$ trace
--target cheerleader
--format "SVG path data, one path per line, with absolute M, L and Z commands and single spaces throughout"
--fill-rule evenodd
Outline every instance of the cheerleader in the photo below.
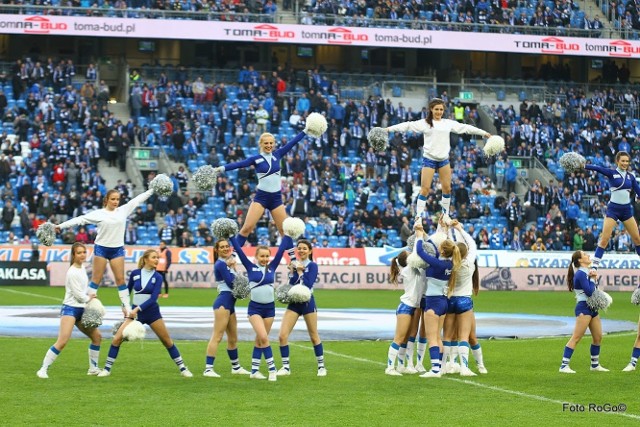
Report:
M 609 182 L 610 198 L 607 208 L 602 231 L 598 245 L 596 248 L 593 260 L 592 268 L 597 269 L 608 245 L 614 228 L 617 226 L 618 220 L 622 223 L 629 234 L 635 246 L 636 253 L 640 255 L 640 233 L 638 229 L 638 225 L 634 217 L 633 200 L 632 194 L 636 197 L 640 197 L 640 187 L 637 182 L 635 176 L 629 172 L 630 160 L 630 156 L 627 152 L 619 151 L 615 157 L 616 169 L 610 169 L 591 164 L 585 165 L 585 170 L 595 171 L 606 176 Z
M 449 163 L 450 143 L 450 133 L 479 135 L 487 138 L 492 136 L 484 130 L 449 119 L 443 119 L 446 104 L 442 99 L 434 98 L 428 104 L 428 113 L 426 118 L 416 121 L 402 122 L 384 129 L 387 131 L 400 132 L 404 133 L 409 132 L 420 133 L 424 135 L 423 164 L 421 175 L 421 189 L 417 200 L 416 221 L 419 221 L 426 208 L 427 199 L 435 172 L 438 172 L 442 186 L 442 197 L 441 204 L 443 212 L 448 216 L 451 199 L 451 168 Z
M 114 336 L 111 345 L 104 368 L 97 376 L 102 377 L 110 376 L 112 367 L 118 355 L 123 339 L 124 329 L 137 317 L 138 321 L 149 326 L 160 340 L 179 369 L 182 377 L 192 377 L 193 375 L 185 365 L 179 351 L 170 336 L 160 312 L 159 305 L 157 301 L 162 289 L 162 277 L 156 270 L 159 260 L 159 253 L 154 249 L 147 249 L 138 262 L 138 267 L 129 274 L 128 291 L 133 293 L 133 308 Z
M 461 257 L 461 264 L 456 276 L 456 283 L 449 301 L 446 317 L 444 323 L 444 336 L 443 345 L 444 349 L 443 368 L 443 374 L 456 372 L 453 361 L 455 357 L 452 352 L 456 346 L 460 359 L 460 366 L 459 371 L 461 376 L 475 376 L 468 366 L 470 347 L 469 339 L 474 322 L 473 304 L 472 295 L 477 295 L 479 288 L 479 275 L 477 269 L 477 246 L 475 240 L 463 229 L 462 224 L 454 220 L 451 226 L 450 236 L 456 241 Z M 450 354 L 452 362 L 448 362 Z M 459 241 L 459 235 L 463 241 Z
M 86 292 L 89 280 L 83 263 L 86 261 L 87 251 L 84 244 L 77 242 L 71 246 L 71 263 L 65 279 L 65 294 L 60 314 L 60 327 L 57 340 L 46 353 L 41 367 L 37 372 L 37 376 L 44 379 L 48 378 L 48 368 L 56 359 L 70 339 L 74 325 L 92 340 L 89 346 L 89 369 L 86 375 L 98 375 L 100 371 L 98 364 L 101 340 L 102 338 L 100 332 L 97 328 L 85 328 L 80 322 L 86 303 L 95 296 L 87 296 Z
M 600 346 L 602 335 L 602 326 L 598 311 L 592 310 L 587 304 L 587 298 L 591 296 L 597 287 L 597 272 L 594 270 L 589 270 L 591 259 L 587 253 L 582 251 L 575 251 L 572 256 L 571 263 L 568 269 L 567 278 L 567 283 L 569 291 L 575 292 L 577 303 L 575 308 L 576 324 L 572 335 L 565 347 L 561 365 L 559 369 L 560 373 L 574 374 L 576 372 L 570 368 L 569 363 L 575 348 L 582 338 L 588 327 L 592 336 L 592 344 L 590 349 L 591 359 L 591 371 L 609 372 L 609 370 L 601 366 L 599 362 Z
M 243 160 L 215 168 L 220 172 L 230 171 L 240 168 L 254 167 L 258 178 L 258 183 L 255 196 L 248 209 L 243 225 L 237 236 L 237 242 L 241 248 L 246 241 L 247 237 L 253 230 L 266 210 L 270 212 L 280 233 L 283 234 L 282 224 L 287 215 L 282 201 L 281 184 L 281 161 L 290 150 L 306 136 L 305 132 L 301 132 L 285 145 L 275 150 L 275 136 L 270 133 L 263 133 L 259 139 L 259 145 L 260 153 Z M 293 261 L 295 257 L 293 246 L 287 253 Z
M 415 374 L 418 370 L 405 364 L 405 354 L 410 335 L 415 339 L 415 334 L 418 327 L 415 318 L 419 319 L 425 302 L 423 296 L 426 290 L 427 284 L 424 275 L 424 271 L 407 266 L 407 258 L 410 252 L 404 251 L 391 260 L 390 273 L 390 281 L 397 286 L 399 277 L 403 279 L 404 293 L 400 298 L 400 303 L 396 311 L 396 329 L 394 337 L 388 351 L 387 367 L 385 371 L 385 375 L 400 376 L 404 373 Z M 399 362 L 396 369 L 396 358 Z
M 419 223 L 415 227 L 416 233 L 416 254 L 430 265 L 426 271 L 427 282 L 426 301 L 424 320 L 431 361 L 431 369 L 420 376 L 424 378 L 441 377 L 441 366 L 443 345 L 440 332 L 448 306 L 447 296 L 451 294 L 455 286 L 457 273 L 461 265 L 461 255 L 458 247 L 451 239 L 444 240 L 436 250 L 436 256 L 429 255 L 423 248 L 424 229 Z
M 241 367 L 238 357 L 237 340 L 237 320 L 235 310 L 236 301 L 232 293 L 234 279 L 236 275 L 236 261 L 232 254 L 232 249 L 229 241 L 222 239 L 217 241 L 214 247 L 214 274 L 219 294 L 213 304 L 214 316 L 214 326 L 212 335 L 207 346 L 205 368 L 203 376 L 216 378 L 221 377 L 214 370 L 214 364 L 219 344 L 226 331 L 227 337 L 227 351 L 232 367 L 231 373 L 238 375 L 248 375 L 250 372 Z
M 95 210 L 84 215 L 71 219 L 56 226 L 57 232 L 67 228 L 89 224 L 96 224 L 97 228 L 92 265 L 92 277 L 87 291 L 89 295 L 95 295 L 101 282 L 108 263 L 114 275 L 123 312 L 126 317 L 131 309 L 129 301 L 129 292 L 125 283 L 125 260 L 124 239 L 128 215 L 132 215 L 133 211 L 155 193 L 151 189 L 137 196 L 121 207 L 120 200 L 121 196 L 118 190 L 113 189 L 108 191 L 103 201 L 103 208 Z
M 291 273 L 289 283 L 291 285 L 303 284 L 312 291 L 311 299 L 305 303 L 290 303 L 283 316 L 279 336 L 280 352 L 283 365 L 277 372 L 277 376 L 286 376 L 290 375 L 288 338 L 300 316 L 304 318 L 317 361 L 317 376 L 323 377 L 328 374 L 324 364 L 324 355 L 323 346 L 318 333 L 317 318 L 317 308 L 313 294 L 313 286 L 317 280 L 318 272 L 318 266 L 313 260 L 313 249 L 310 241 L 303 239 L 297 242 L 298 262 L 290 264 Z
M 244 253 L 238 241 L 239 235 L 230 239 L 233 246 L 247 272 L 251 291 L 248 309 L 249 320 L 256 334 L 255 343 L 252 356 L 252 367 L 250 378 L 255 379 L 265 379 L 265 377 L 259 370 L 262 355 L 264 355 L 269 372 L 268 381 L 277 381 L 277 373 L 268 336 L 275 318 L 275 305 L 274 290 L 275 272 L 282 258 L 285 248 L 293 248 L 293 239 L 288 236 L 283 236 L 277 252 L 273 260 L 269 263 L 270 253 L 269 246 L 257 246 L 255 254 L 256 264 L 252 263 Z

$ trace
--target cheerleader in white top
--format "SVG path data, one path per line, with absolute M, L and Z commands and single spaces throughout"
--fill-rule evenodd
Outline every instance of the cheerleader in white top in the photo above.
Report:
M 450 297 L 443 332 L 443 345 L 444 349 L 443 360 L 443 373 L 456 373 L 458 368 L 461 376 L 476 376 L 469 368 L 470 338 L 475 322 L 472 295 L 477 295 L 479 288 L 479 275 L 477 269 L 477 246 L 475 240 L 466 232 L 458 221 L 454 220 L 449 230 L 449 236 L 459 248 L 461 256 L 461 264 L 456 276 L 456 281 L 454 289 Z M 456 350 L 460 357 L 460 365 L 454 365 L 455 354 Z M 481 359 L 477 364 L 480 372 L 486 372 Z M 451 355 L 451 362 L 448 361 Z
M 131 309 L 129 302 L 129 292 L 125 283 L 125 260 L 124 239 L 127 219 L 134 211 L 140 205 L 153 195 L 153 190 L 149 190 L 137 196 L 121 207 L 119 190 L 113 189 L 108 191 L 103 201 L 103 208 L 95 210 L 84 215 L 71 219 L 56 226 L 56 232 L 71 227 L 93 224 L 97 225 L 97 231 L 94 248 L 91 282 L 89 284 L 88 295 L 95 295 L 104 275 L 108 263 L 110 264 L 114 276 L 122 306 L 122 310 L 126 317 Z
M 278 376 L 290 376 L 290 351 L 288 343 L 289 336 L 300 316 L 304 318 L 317 361 L 317 376 L 327 376 L 327 371 L 325 367 L 323 346 L 318 332 L 317 319 L 317 308 L 313 292 L 313 285 L 317 282 L 318 272 L 318 266 L 313 260 L 313 250 L 311 242 L 303 239 L 297 242 L 298 261 L 289 265 L 290 271 L 289 285 L 302 284 L 310 289 L 312 293 L 310 300 L 304 303 L 290 303 L 283 316 L 279 336 L 280 351 L 283 367 L 276 372 Z
M 431 369 L 420 376 L 426 378 L 434 377 L 439 378 L 441 374 L 441 369 L 443 346 L 440 334 L 448 306 L 448 298 L 452 293 L 455 286 L 457 273 L 461 264 L 461 256 L 459 248 L 453 241 L 448 239 L 444 240 L 436 250 L 436 256 L 429 255 L 423 248 L 423 243 L 424 230 L 422 225 L 418 224 L 414 227 L 416 231 L 416 253 L 429 265 L 426 270 L 427 284 L 424 320 L 431 361 Z
M 386 128 L 387 131 L 420 133 L 424 135 L 423 164 L 421 175 L 421 189 L 417 200 L 416 221 L 419 221 L 426 208 L 427 199 L 435 172 L 438 172 L 442 186 L 442 197 L 441 204 L 443 213 L 448 215 L 451 201 L 451 168 L 449 163 L 450 145 L 450 133 L 479 135 L 487 138 L 492 135 L 481 129 L 452 120 L 442 118 L 445 111 L 445 102 L 438 98 L 433 98 L 428 105 L 428 113 L 426 118 L 420 120 L 400 123 Z
M 162 289 L 163 281 L 162 277 L 156 270 L 159 260 L 159 253 L 154 249 L 147 249 L 138 262 L 138 269 L 133 270 L 130 274 L 128 285 L 128 289 L 133 295 L 133 303 L 131 311 L 114 336 L 109 351 L 105 366 L 98 376 L 103 377 L 109 376 L 113 365 L 118 355 L 122 341 L 125 328 L 137 317 L 138 321 L 149 326 L 157 336 L 165 347 L 183 377 L 192 377 L 193 375 L 185 365 L 179 351 L 172 340 L 161 315 L 159 305 L 157 301 Z
M 100 371 L 98 364 L 101 340 L 102 338 L 100 332 L 97 328 L 85 328 L 80 322 L 86 303 L 94 296 L 87 296 L 86 292 L 88 284 L 88 278 L 84 265 L 87 255 L 87 251 L 84 244 L 77 242 L 72 245 L 71 252 L 71 264 L 65 279 L 65 294 L 60 314 L 60 327 L 57 340 L 46 353 L 41 367 L 37 372 L 37 376 L 41 378 L 48 378 L 48 368 L 56 359 L 70 339 L 74 325 L 92 340 L 89 348 L 89 366 L 88 375 L 98 375 Z
M 416 320 L 420 319 L 425 302 L 424 295 L 427 285 L 424 270 L 413 268 L 407 265 L 407 258 L 410 252 L 404 251 L 391 260 L 390 273 L 390 281 L 397 286 L 400 277 L 402 277 L 404 292 L 400 299 L 400 303 L 396 311 L 396 329 L 394 337 L 388 351 L 387 367 L 384 374 L 395 376 L 400 376 L 404 373 L 414 374 L 418 372 L 415 368 L 410 368 L 404 364 L 404 348 L 406 352 L 406 344 L 412 332 L 414 337 L 418 326 Z M 396 368 L 396 358 L 399 362 Z
M 237 274 L 236 267 L 236 261 L 232 254 L 232 247 L 228 240 L 219 239 L 214 246 L 214 275 L 217 285 L 218 295 L 213 304 L 214 316 L 214 326 L 212 336 L 207 346 L 205 366 L 203 376 L 216 378 L 221 376 L 214 371 L 214 365 L 218 347 L 225 333 L 227 337 L 227 351 L 232 367 L 231 374 L 247 375 L 251 373 L 243 368 L 239 362 L 237 344 L 237 321 L 235 309 L 236 298 L 232 294 L 234 280 Z
M 576 324 L 572 335 L 565 347 L 559 372 L 572 374 L 576 372 L 569 367 L 570 360 L 577 345 L 585 334 L 588 327 L 592 337 L 592 344 L 590 348 L 591 360 L 591 371 L 607 372 L 608 370 L 600 365 L 599 360 L 602 331 L 601 320 L 598 311 L 591 309 L 587 303 L 587 298 L 591 296 L 597 288 L 597 271 L 589 268 L 592 261 L 586 252 L 579 250 L 573 253 L 567 275 L 567 283 L 569 291 L 574 291 L 577 302 L 575 308 Z

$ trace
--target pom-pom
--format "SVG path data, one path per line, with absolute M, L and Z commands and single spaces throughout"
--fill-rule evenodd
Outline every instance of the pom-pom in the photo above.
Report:
M 283 222 L 283 228 L 284 234 L 292 238 L 292 239 L 296 239 L 305 233 L 305 224 L 303 220 L 299 218 L 291 217 L 287 217 Z
M 36 232 L 36 235 L 40 242 L 46 246 L 51 246 L 55 242 L 56 234 L 55 229 L 55 225 L 50 222 L 45 222 L 39 226 Z
M 144 340 L 146 333 L 144 325 L 140 321 L 134 320 L 126 326 L 123 331 L 123 338 L 128 341 L 135 341 Z
M 311 290 L 306 286 L 302 284 L 298 284 L 293 286 L 292 286 L 288 293 L 290 302 L 295 303 L 305 303 L 309 301 L 311 297 Z
M 211 231 L 213 236 L 217 239 L 226 239 L 230 238 L 238 233 L 238 226 L 237 222 L 231 219 L 227 218 L 219 218 L 214 221 L 211 225 Z
M 635 305 L 640 305 L 640 288 L 638 288 L 632 293 L 631 298 L 631 303 Z
M 216 183 L 218 174 L 218 168 L 215 168 L 210 165 L 205 165 L 200 167 L 199 167 L 193 175 L 192 180 L 198 190 L 203 191 L 209 191 L 213 189 Z
M 407 265 L 411 267 L 412 268 L 420 269 L 424 269 L 428 267 L 428 265 L 416 252 L 410 254 L 407 258 Z
M 431 235 L 430 235 L 426 241 L 427 243 L 431 242 L 432 244 L 428 244 L 424 245 L 424 248 L 427 253 L 433 256 L 436 256 L 436 249 L 440 247 L 443 242 L 449 238 L 446 233 L 439 231 Z
M 249 281 L 247 277 L 241 274 L 236 274 L 234 278 L 233 283 L 232 294 L 234 298 L 239 299 L 244 299 L 248 297 L 250 293 Z
M 289 294 L 290 289 L 291 290 L 292 286 L 287 283 L 276 288 L 275 292 L 275 296 L 278 301 L 284 304 L 288 304 L 291 302 Z
M 378 127 L 374 127 L 368 132 L 368 137 L 369 145 L 377 152 L 386 150 L 388 145 L 388 132 L 383 129 L 384 128 Z
M 484 145 L 483 149 L 485 156 L 494 156 L 500 153 L 504 150 L 505 146 L 505 141 L 501 136 L 497 135 L 493 135 L 488 138 Z
M 81 324 L 86 328 L 96 328 L 102 325 L 104 316 L 107 313 L 102 303 L 96 298 L 92 298 L 86 305 L 83 314 L 81 318 Z
M 603 291 L 596 289 L 591 296 L 587 298 L 587 305 L 593 310 L 598 311 L 605 310 L 612 304 L 612 299 L 610 295 Z
M 414 250 L 417 239 L 415 232 L 414 234 L 410 235 L 407 240 L 407 250 L 412 251 Z M 427 241 L 424 239 L 423 237 L 423 241 Z
M 124 320 L 120 320 L 113 325 L 111 333 L 112 333 L 112 336 L 115 336 L 120 328 L 124 322 Z
M 578 153 L 572 152 L 568 152 L 563 155 L 559 160 L 560 166 L 568 173 L 572 173 L 583 169 L 586 163 L 586 159 Z
M 165 174 L 158 174 L 149 184 L 149 188 L 153 190 L 156 195 L 163 196 L 170 196 L 173 192 L 173 181 Z
M 325 117 L 318 113 L 310 113 L 306 120 L 306 125 L 304 131 L 306 134 L 316 138 L 319 137 L 326 132 L 327 128 L 327 122 Z

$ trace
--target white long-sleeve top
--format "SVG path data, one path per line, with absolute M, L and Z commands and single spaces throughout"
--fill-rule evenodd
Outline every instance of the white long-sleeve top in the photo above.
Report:
M 88 224 L 97 224 L 97 232 L 95 244 L 106 247 L 113 248 L 124 246 L 124 239 L 127 219 L 139 205 L 143 203 L 153 194 L 153 190 L 148 190 L 134 198 L 124 205 L 120 206 L 114 210 L 110 211 L 104 208 L 93 211 L 62 223 L 58 226 L 62 229 Z
M 473 126 L 461 123 L 449 119 L 433 120 L 433 127 L 429 126 L 425 119 L 420 119 L 422 120 L 405 122 L 394 125 L 387 128 L 389 131 L 422 133 L 424 138 L 423 157 L 438 161 L 448 160 L 450 151 L 450 133 L 453 132 L 457 134 L 471 134 L 483 136 L 488 132 Z
M 427 285 L 426 277 L 424 271 L 420 269 L 415 269 L 407 266 L 402 269 L 401 273 L 400 273 L 403 279 L 404 293 L 400 298 L 401 302 L 408 306 L 416 308 L 420 306 L 420 302 L 422 297 L 425 293 Z
M 72 265 L 68 270 L 65 281 L 65 294 L 63 304 L 74 307 L 84 307 L 89 300 L 88 296 L 86 295 L 89 279 L 84 267 L 79 268 Z
M 457 242 L 462 240 L 466 245 L 468 249 L 466 257 L 461 261 L 461 265 L 457 272 L 455 288 L 451 296 L 467 296 L 471 297 L 473 293 L 473 284 L 472 279 L 475 268 L 475 261 L 477 257 L 477 246 L 475 241 L 466 231 L 462 230 L 450 229 L 450 238 Z

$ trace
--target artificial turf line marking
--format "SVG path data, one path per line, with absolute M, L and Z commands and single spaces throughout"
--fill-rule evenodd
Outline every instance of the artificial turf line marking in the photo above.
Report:
M 12 289 L 7 289 L 0 287 L 0 290 L 11 293 L 20 294 L 30 296 L 43 298 L 56 301 L 60 303 L 61 303 L 61 299 L 59 298 L 43 295 L 27 292 L 14 290 Z
M 574 403 L 557 400 L 541 396 L 490 385 L 479 383 L 469 380 L 464 380 L 445 376 L 441 377 L 447 380 L 476 386 L 490 390 L 532 399 L 549 403 L 561 405 L 567 403 L 576 405 Z M 324 349 L 324 353 L 356 361 L 364 362 L 386 367 L 386 363 L 363 358 L 356 357 Z M 636 420 L 640 420 L 640 415 L 631 414 L 620 412 L 602 412 L 603 414 L 616 415 Z M 309 350 L 313 350 L 313 348 L 299 344 L 291 343 L 288 345 Z

